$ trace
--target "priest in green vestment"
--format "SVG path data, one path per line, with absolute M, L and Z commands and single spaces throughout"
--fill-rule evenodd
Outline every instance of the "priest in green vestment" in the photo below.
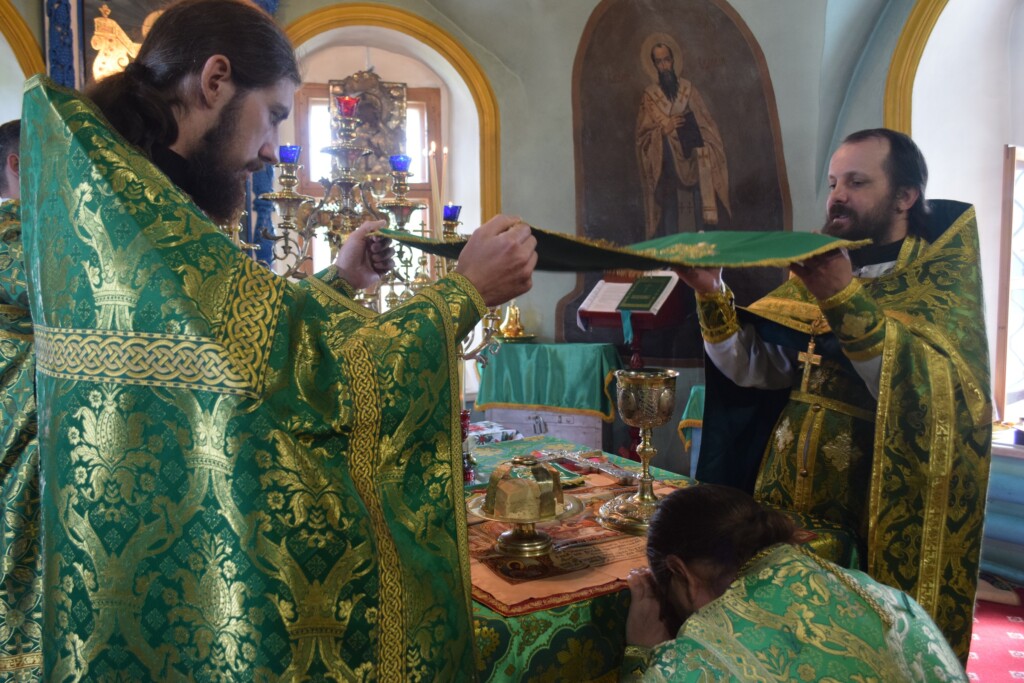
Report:
M 790 519 L 779 511 L 757 505 L 748 495 L 732 487 L 705 484 L 679 490 L 662 500 L 650 525 L 647 552 L 650 569 L 636 570 L 628 577 L 632 598 L 626 626 L 627 649 L 622 680 L 722 683 L 726 681 L 882 681 L 890 683 L 967 681 L 966 674 L 937 626 L 919 604 L 903 592 L 876 581 L 860 571 L 844 569 L 790 543 L 795 529 Z
M 0 491 L 4 514 L 0 523 L 0 651 L 0 679 L 18 681 L 39 680 L 41 673 L 41 597 L 39 535 L 40 516 L 34 358 L 32 350 L 33 336 L 21 243 L 20 203 L 13 199 L 0 204 L 0 412 L 0 445 L 3 459 L 0 465 Z
M 849 136 L 830 162 L 829 222 L 823 231 L 847 239 L 873 239 L 873 245 L 849 252 L 834 251 L 793 266 L 794 278 L 738 314 L 718 271 L 694 270 L 682 274 L 697 291 L 698 309 L 708 357 L 705 420 L 697 479 L 745 488 L 765 503 L 844 525 L 862 540 L 865 568 L 874 579 L 908 592 L 933 616 L 962 660 L 968 655 L 988 476 L 992 420 L 977 227 L 973 207 L 956 202 L 923 200 L 927 169 L 916 146 L 908 137 L 881 128 Z
M 43 676 L 48 680 L 464 680 L 475 673 L 458 414 L 457 347 L 485 309 L 528 289 L 535 256 L 528 227 L 501 216 L 478 229 L 454 273 L 380 317 L 350 300 L 352 274 L 368 279 L 378 261 L 362 228 L 337 262 L 351 265 L 293 285 L 242 254 L 212 222 L 236 207 L 212 188 L 234 194 L 246 171 L 275 160 L 277 124 L 287 115 L 298 76 L 290 44 L 269 16 L 246 2 L 188 0 L 168 8 L 152 27 L 132 68 L 97 84 L 96 104 L 41 77 L 27 83 L 23 112 L 23 237 L 35 352 L 42 493 Z
M 0 447 L 3 453 L 0 468 L 0 497 L 4 512 L 0 536 L 0 679 L 17 681 L 36 681 L 41 677 L 41 597 L 39 539 L 40 516 L 36 409 L 35 405 L 33 339 L 21 239 L 20 199 L 20 120 L 0 124 L 0 198 L 0 240 L 0 407 Z

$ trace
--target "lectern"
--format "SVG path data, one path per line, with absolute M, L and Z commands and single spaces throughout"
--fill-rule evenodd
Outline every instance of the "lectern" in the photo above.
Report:
M 645 365 L 642 355 L 642 337 L 648 331 L 678 326 L 686 315 L 685 296 L 694 296 L 673 271 L 655 271 L 636 278 L 623 277 L 607 274 L 594 288 L 581 305 L 578 314 L 581 322 L 587 326 L 623 328 L 623 310 L 628 311 L 632 335 L 624 333 L 630 352 L 629 369 L 636 370 L 643 369 Z

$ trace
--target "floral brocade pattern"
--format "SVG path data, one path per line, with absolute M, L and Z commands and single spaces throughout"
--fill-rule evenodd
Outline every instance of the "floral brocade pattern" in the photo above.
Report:
M 481 315 L 474 297 L 459 280 L 444 281 L 384 316 L 367 316 L 331 286 L 294 285 L 252 264 L 146 159 L 114 135 L 87 102 L 38 78 L 27 90 L 25 241 L 28 270 L 41 287 L 29 293 L 33 317 L 58 343 L 70 342 L 96 365 L 58 363 L 56 354 L 40 360 L 38 394 L 48 416 L 39 433 L 46 487 L 42 576 L 49 591 L 43 605 L 43 662 L 45 679 L 230 681 L 321 680 L 457 680 L 474 670 L 461 481 L 453 349 Z
M 939 683 L 967 680 L 943 636 L 920 607 L 897 590 L 881 584 L 859 572 L 847 571 L 817 561 L 789 545 L 778 546 L 743 572 L 720 597 L 689 618 L 675 639 L 657 647 L 643 680 L 655 682 L 840 681 L 895 681 Z M 892 628 L 885 628 L 881 615 L 892 621 Z
M 32 327 L 29 315 L 18 201 L 0 204 L 0 446 L 3 450 L 0 465 L 0 495 L 4 513 L 0 523 L 0 680 L 34 681 L 41 679 L 42 599 L 41 563 L 39 530 L 41 513 L 38 468 L 37 420 L 34 389 L 35 364 L 32 349 Z
M 628 609 L 629 593 L 624 590 L 554 608 L 541 610 L 513 618 L 505 618 L 477 601 L 473 604 L 475 633 L 477 642 L 479 681 L 521 681 L 525 683 L 616 680 L 626 645 L 622 618 Z

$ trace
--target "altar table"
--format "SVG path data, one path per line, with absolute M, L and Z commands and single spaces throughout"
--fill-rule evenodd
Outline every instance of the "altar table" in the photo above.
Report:
M 645 565 L 644 539 L 608 531 L 594 524 L 593 513 L 602 500 L 632 489 L 606 474 L 587 474 L 581 487 L 565 488 L 564 493 L 578 496 L 587 506 L 580 516 L 536 526 L 554 537 L 553 561 L 502 558 L 491 550 L 495 537 L 508 526 L 470 516 L 470 545 L 474 627 L 478 656 L 478 673 L 481 681 L 519 682 L 538 681 L 616 681 L 625 647 L 625 622 L 629 604 L 629 592 L 624 579 L 631 568 Z M 479 446 L 473 452 L 479 463 L 475 484 L 466 486 L 467 501 L 485 491 L 488 474 L 502 461 L 537 451 L 566 450 L 587 452 L 621 468 L 639 471 L 636 463 L 548 435 Z M 858 566 L 856 543 L 836 527 L 789 513 L 801 528 L 801 540 L 812 549 L 847 566 Z M 693 484 L 693 480 L 651 467 L 658 495 Z
M 550 344 L 502 343 L 497 353 L 489 354 L 487 364 L 481 373 L 480 386 L 475 409 L 481 411 L 498 408 L 545 410 L 592 416 L 610 423 L 614 418 L 614 406 L 609 387 L 614 371 L 622 367 L 616 348 L 611 344 L 567 343 Z
M 614 400 L 610 390 L 614 371 L 622 367 L 616 347 L 610 344 L 578 343 L 543 344 L 503 342 L 496 353 L 488 354 L 487 366 L 481 369 L 479 390 L 475 405 L 475 410 L 484 412 L 489 420 L 496 421 L 528 435 L 548 434 L 596 448 L 608 447 L 614 415 Z
M 476 557 L 484 555 L 498 533 L 508 526 L 471 517 L 470 535 L 474 600 L 473 611 L 480 680 L 509 682 L 528 681 L 616 681 L 625 645 L 624 625 L 630 598 L 624 579 L 632 567 L 644 565 L 644 539 L 595 528 L 585 514 L 559 522 L 538 525 L 538 529 L 553 533 L 557 557 L 619 551 L 627 558 L 610 564 L 506 586 L 503 580 Z M 480 446 L 473 450 L 479 464 L 476 486 L 467 486 L 467 498 L 483 494 L 490 471 L 502 461 L 539 450 L 573 450 L 600 454 L 584 446 L 550 436 L 543 436 Z M 605 498 L 629 490 L 607 475 L 587 475 L 588 483 L 607 484 Z M 689 483 L 674 473 L 655 471 L 655 475 L 669 477 L 678 487 Z M 617 465 L 637 464 L 601 453 Z M 518 594 L 522 602 L 507 604 L 501 598 Z M 589 493 L 579 497 L 589 499 L 601 494 L 588 485 Z M 531 563 L 531 559 L 508 561 L 514 567 Z M 564 488 L 565 493 L 576 496 L 580 488 Z M 489 585 L 497 597 L 480 587 Z M 615 551 L 616 544 L 626 546 Z M 493 556 L 490 561 L 500 564 Z

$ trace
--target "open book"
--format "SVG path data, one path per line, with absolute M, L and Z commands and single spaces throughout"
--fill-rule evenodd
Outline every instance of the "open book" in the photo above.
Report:
M 577 313 L 577 322 L 580 329 L 587 329 L 580 315 L 586 317 L 593 314 L 612 314 L 627 310 L 637 313 L 644 312 L 656 315 L 667 300 L 679 281 L 678 275 L 672 270 L 649 271 L 632 282 L 617 282 L 600 280 L 580 306 Z
M 591 313 L 612 313 L 622 309 L 657 314 L 680 279 L 675 272 L 670 270 L 648 272 L 633 282 L 613 282 L 600 280 L 581 305 L 579 309 Z

